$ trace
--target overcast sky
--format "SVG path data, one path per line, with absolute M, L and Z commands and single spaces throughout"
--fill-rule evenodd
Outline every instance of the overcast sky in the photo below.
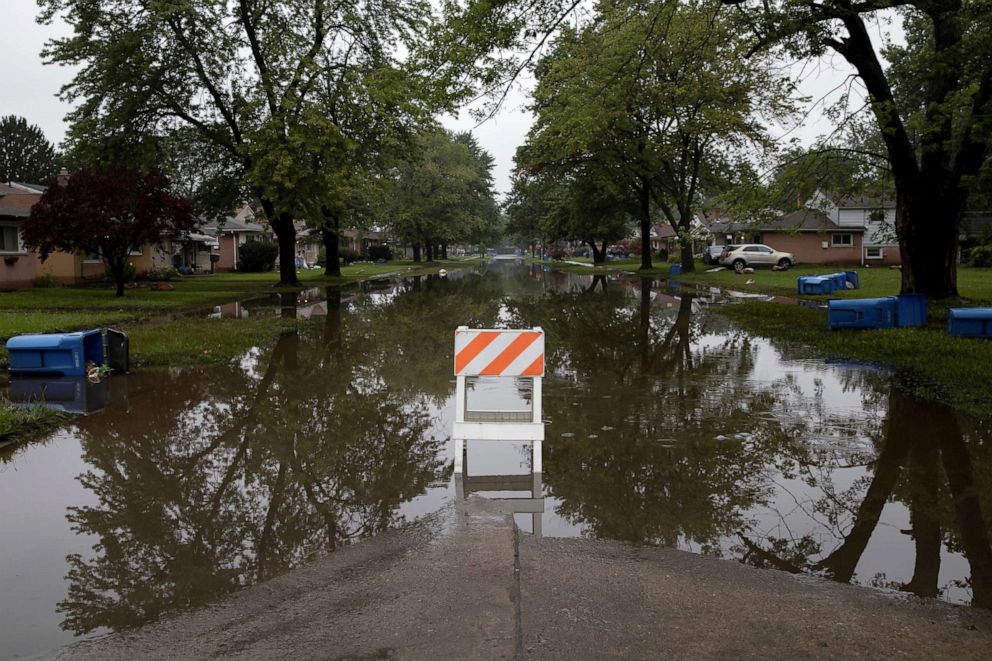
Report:
M 68 108 L 57 96 L 59 89 L 71 80 L 73 69 L 43 64 L 40 54 L 47 39 L 68 34 L 69 30 L 63 23 L 47 26 L 36 24 L 38 8 L 35 0 L 0 0 L 0 116 L 13 114 L 22 116 L 43 130 L 50 141 L 57 144 L 63 140 L 66 127 L 63 120 Z M 497 164 L 494 173 L 497 190 L 503 194 L 509 189 L 513 155 L 517 147 L 524 139 L 532 118 L 523 108 L 527 100 L 525 91 L 515 91 L 509 96 L 501 114 L 479 126 L 464 111 L 457 117 L 444 117 L 442 122 L 451 129 L 473 131 L 482 146 L 492 154 Z M 801 88 L 804 94 L 818 98 L 841 83 L 850 70 L 837 55 L 805 68 L 805 81 Z M 789 137 L 799 137 L 805 144 L 831 129 L 829 122 L 815 109 L 799 128 L 788 132 Z

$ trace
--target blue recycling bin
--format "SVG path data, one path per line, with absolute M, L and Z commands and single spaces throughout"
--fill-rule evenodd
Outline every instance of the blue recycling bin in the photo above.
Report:
M 8 340 L 6 346 L 9 356 L 9 371 L 13 374 L 53 374 L 65 376 L 86 376 L 87 363 L 102 365 L 105 361 L 103 338 L 101 331 L 96 330 L 71 333 L 17 336 Z
M 90 382 L 86 377 L 30 376 L 15 376 L 11 377 L 8 395 L 13 407 L 31 407 L 41 405 L 56 410 L 83 415 L 94 413 L 104 409 L 107 402 L 107 381 Z
M 846 278 L 846 282 L 851 284 L 854 289 L 859 289 L 859 276 L 857 272 L 851 271 L 845 271 L 844 274 Z
M 797 278 L 797 286 L 799 295 L 810 294 L 823 294 L 827 295 L 831 294 L 838 288 L 836 279 L 823 276 L 801 276 Z
M 829 274 L 822 277 L 830 278 L 835 284 L 835 290 L 843 290 L 847 288 L 848 279 L 845 272 L 840 272 Z
M 992 306 L 982 308 L 951 308 L 948 312 L 948 335 L 971 338 L 992 338 Z
M 828 302 L 828 325 L 831 330 L 847 328 L 862 329 L 892 328 L 896 326 L 898 306 L 896 297 L 885 297 L 881 298 L 857 299 L 835 299 Z
M 912 327 L 925 326 L 927 323 L 927 299 L 925 295 L 919 294 L 903 294 L 896 297 L 897 301 L 897 327 Z
M 675 264 L 669 266 L 669 276 L 678 276 L 682 274 L 682 269 L 681 265 Z

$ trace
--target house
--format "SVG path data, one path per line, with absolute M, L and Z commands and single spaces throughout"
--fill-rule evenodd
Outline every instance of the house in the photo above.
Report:
M 369 247 L 379 245 L 384 245 L 387 243 L 385 237 L 381 232 L 373 231 L 365 231 L 353 228 L 342 230 L 340 245 L 341 249 L 346 249 L 354 251 L 363 257 L 367 257 Z
M 202 234 L 214 237 L 218 243 L 217 253 L 218 257 L 214 268 L 219 271 L 228 271 L 236 269 L 239 259 L 239 248 L 252 241 L 269 240 L 269 232 L 265 226 L 255 222 L 256 218 L 254 213 L 248 205 L 244 205 L 222 222 L 214 221 L 201 225 Z
M 751 224 L 722 219 L 713 222 L 710 227 L 717 244 L 758 243 L 767 245 L 777 250 L 792 253 L 799 264 L 838 264 L 857 265 L 863 263 L 863 244 L 865 232 L 864 227 L 842 226 L 830 219 L 823 211 L 804 207 L 764 223 Z
M 163 237 L 160 243 L 151 248 L 151 259 L 150 266 L 151 270 L 157 271 L 169 268 L 175 268 L 184 273 L 212 273 L 216 262 L 219 258 L 219 241 L 217 237 L 206 234 L 190 232 Z
M 13 183 L 0 184 L 0 255 L 4 256 L 0 267 L 0 288 L 11 288 L 32 286 L 36 278 L 47 276 L 63 284 L 78 284 L 104 278 L 106 273 L 105 265 L 99 254 L 54 252 L 43 262 L 35 252 L 26 250 L 20 236 L 20 225 L 30 214 L 30 209 L 41 197 L 45 189 L 41 186 Z M 146 273 L 150 269 L 152 250 L 151 246 L 139 246 L 131 252 L 132 262 L 138 274 Z
M 35 255 L 25 249 L 21 236 L 21 224 L 30 214 L 30 210 L 40 197 L 42 193 L 31 187 L 11 183 L 0 185 L 0 289 L 11 289 L 31 286 L 37 276 L 37 260 Z
M 317 264 L 320 250 L 322 246 L 322 237 L 320 232 L 311 228 L 306 225 L 305 221 L 298 220 L 294 220 L 294 224 L 296 228 L 296 254 L 298 266 Z
M 895 233 L 895 198 L 891 195 L 874 196 L 858 195 L 845 196 L 818 189 L 806 203 L 807 207 L 823 211 L 829 219 L 843 229 L 855 230 L 859 228 L 863 230 L 862 259 L 859 263 L 867 265 L 892 265 L 901 263 L 901 255 Z

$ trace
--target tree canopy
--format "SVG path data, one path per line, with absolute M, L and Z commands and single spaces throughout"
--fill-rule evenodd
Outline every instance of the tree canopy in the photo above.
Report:
M 40 128 L 34 125 L 29 125 L 26 119 L 12 115 L 0 117 L 0 181 L 40 184 L 48 184 L 58 173 L 57 153 Z

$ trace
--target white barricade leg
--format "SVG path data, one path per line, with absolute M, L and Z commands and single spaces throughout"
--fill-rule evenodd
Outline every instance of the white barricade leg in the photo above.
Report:
M 532 441 L 532 471 L 535 473 L 539 473 L 543 472 L 542 461 L 542 441 Z
M 458 438 L 455 441 L 455 448 L 454 471 L 457 475 L 463 473 L 463 457 L 465 440 Z

